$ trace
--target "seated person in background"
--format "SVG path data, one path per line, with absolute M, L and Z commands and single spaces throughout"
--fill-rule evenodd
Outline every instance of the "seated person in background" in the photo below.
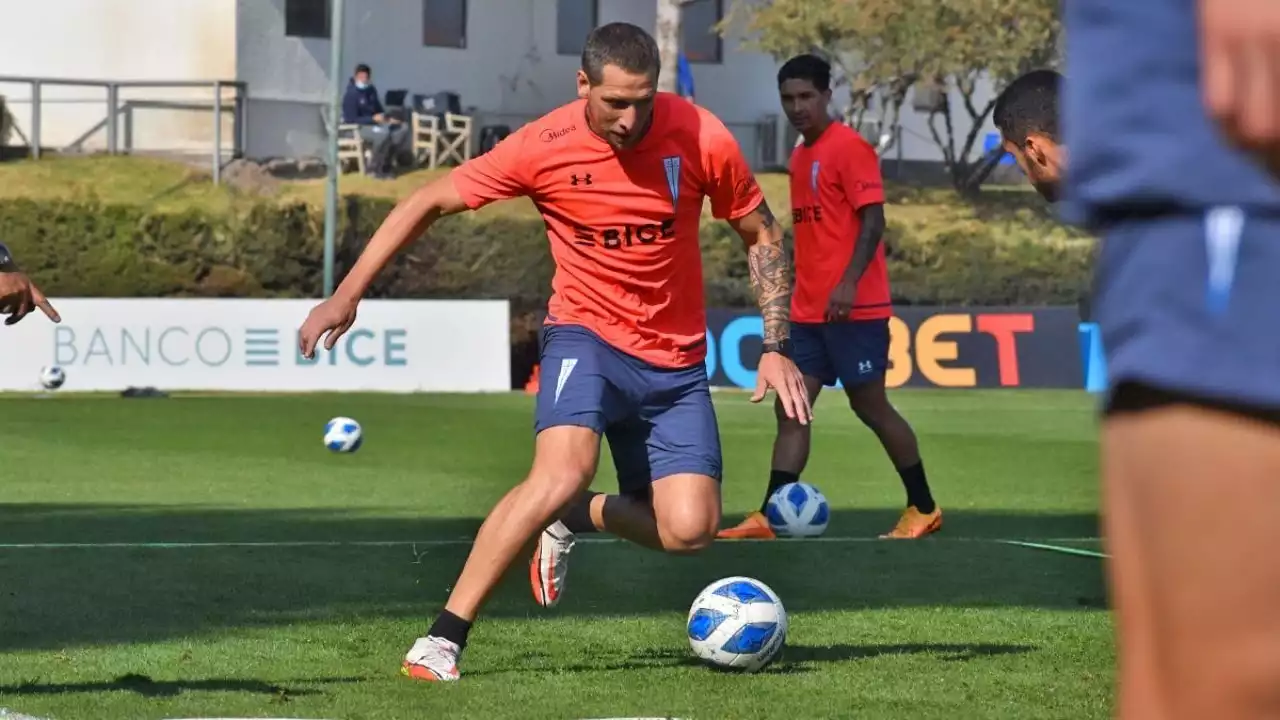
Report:
M 376 178 L 387 179 L 391 177 L 391 162 L 397 153 L 409 151 L 410 131 L 399 119 L 388 116 L 379 99 L 377 89 L 371 82 L 371 68 L 365 64 L 358 64 L 343 98 L 342 123 L 359 125 L 361 138 L 372 145 L 372 160 L 367 170 L 368 174 Z

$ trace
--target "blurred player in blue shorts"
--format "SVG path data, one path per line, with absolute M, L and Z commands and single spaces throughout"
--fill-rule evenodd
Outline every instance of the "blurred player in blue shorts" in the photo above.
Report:
M 1044 197 L 1062 201 L 1064 215 L 1100 235 L 1094 306 L 1108 361 L 1109 384 L 1101 440 L 1105 532 L 1118 634 L 1119 716 L 1124 719 L 1280 719 L 1280 566 L 1271 555 L 1280 542 L 1280 387 L 1280 190 L 1275 171 L 1280 145 L 1280 3 L 1270 0 L 1074 0 L 1064 5 L 1069 80 L 1062 85 L 1061 130 L 1058 106 L 1060 77 L 1042 70 L 1013 82 L 997 101 L 994 118 L 1008 149 Z

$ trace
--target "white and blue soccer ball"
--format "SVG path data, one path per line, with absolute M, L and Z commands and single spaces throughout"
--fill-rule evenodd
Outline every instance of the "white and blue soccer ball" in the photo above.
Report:
M 765 667 L 778 657 L 785 643 L 788 627 L 787 613 L 777 595 L 764 583 L 747 577 L 735 576 L 716 581 L 704 588 L 692 604 L 687 621 L 687 633 L 694 654 L 706 663 L 722 669 L 755 672 Z
M 39 380 L 42 387 L 47 390 L 55 390 L 61 387 L 65 383 L 66 377 L 64 370 L 60 366 L 52 365 L 41 368 Z
M 330 451 L 345 453 L 354 452 L 359 449 L 362 443 L 362 429 L 359 423 L 353 419 L 346 417 L 336 417 L 326 422 L 324 434 L 324 444 Z
M 817 488 L 805 482 L 793 482 L 778 488 L 770 497 L 766 507 L 765 514 L 772 530 L 780 537 L 817 537 L 824 533 L 829 522 L 830 512 L 827 500 Z

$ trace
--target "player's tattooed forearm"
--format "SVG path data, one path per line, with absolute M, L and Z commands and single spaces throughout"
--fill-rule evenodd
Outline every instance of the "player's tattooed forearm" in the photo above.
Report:
M 762 201 L 756 211 L 762 216 L 762 227 L 766 229 L 772 228 L 776 222 L 776 218 L 768 205 L 767 201 Z
M 751 283 L 763 316 L 764 342 L 777 342 L 789 337 L 789 318 L 791 295 L 791 280 L 790 263 L 782 247 L 778 244 L 760 242 L 749 248 L 748 258 Z

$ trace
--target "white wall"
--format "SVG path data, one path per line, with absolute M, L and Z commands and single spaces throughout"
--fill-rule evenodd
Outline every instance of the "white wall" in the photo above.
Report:
M 57 364 L 67 372 L 63 391 L 119 391 L 131 386 L 149 386 L 169 390 L 301 392 L 326 391 L 445 392 L 504 392 L 511 384 L 509 307 L 507 301 L 367 300 L 361 304 L 359 320 L 329 352 L 319 348 L 313 361 L 302 359 L 297 352 L 297 331 L 315 300 L 213 299 L 58 299 L 64 323 L 26 322 L 6 329 L 4 344 L 0 344 L 0 392 L 38 390 L 41 368 Z M 444 344 L 431 341 L 442 335 L 451 339 Z
M 416 92 L 451 90 L 459 93 L 463 105 L 479 108 L 482 123 L 497 122 L 518 126 L 575 97 L 574 77 L 580 57 L 556 54 L 556 0 L 469 0 L 466 50 L 422 46 L 422 0 L 348 0 L 345 31 L 344 66 L 349 69 L 359 62 L 371 64 L 379 91 L 400 87 Z M 318 110 L 326 97 L 330 41 L 284 36 L 283 0 L 237 0 L 240 10 L 238 37 L 238 76 L 249 83 L 252 98 L 249 154 L 283 154 L 283 150 L 309 147 L 319 155 L 324 131 Z M 763 114 L 779 112 L 772 78 L 777 66 L 769 56 L 737 51 L 737 41 L 725 40 L 723 64 L 697 64 L 693 68 L 699 103 L 711 108 L 737 132 L 746 149 L 754 134 L 752 126 Z M 654 26 L 655 8 L 652 0 L 601 0 L 599 22 L 628 21 L 647 28 Z M 258 109 L 267 100 L 272 107 Z
M 249 83 L 248 156 L 324 156 L 325 131 L 320 112 L 328 93 L 329 40 L 284 36 L 284 0 L 42 0 L 0 3 L 0 74 L 53 77 L 180 80 L 235 78 Z M 347 0 L 345 68 L 362 61 L 373 65 L 379 90 L 402 87 L 415 92 L 456 91 L 465 105 L 478 108 L 479 124 L 500 123 L 517 126 L 573 98 L 578 56 L 556 54 L 556 0 L 469 0 L 466 50 L 422 46 L 422 0 Z M 756 125 L 764 116 L 780 116 L 774 79 L 777 65 L 769 56 L 743 50 L 735 36 L 724 39 L 722 64 L 693 64 L 698 101 L 720 116 L 736 134 L 749 158 L 760 160 Z M 41 137 L 46 146 L 63 148 L 106 116 L 105 90 L 94 88 L 45 87 Z M 139 110 L 134 115 L 136 148 L 208 150 L 213 121 L 207 112 Z M 647 28 L 655 24 L 654 0 L 600 0 L 599 22 L 628 21 Z M 916 160 L 940 158 L 922 114 L 905 112 L 902 157 Z M 22 134 L 30 132 L 30 90 L 25 85 L 0 85 Z M 121 99 L 183 99 L 209 102 L 211 90 L 122 90 Z M 99 129 L 84 145 L 90 150 L 105 147 L 105 132 Z M 229 115 L 223 121 L 224 146 L 231 146 L 232 127 Z M 786 160 L 785 133 L 777 132 L 778 158 Z
M 478 108 L 479 124 L 502 123 L 516 127 L 573 98 L 578 57 L 556 54 L 556 0 L 468 0 L 467 48 L 457 49 L 422 46 L 422 0 L 347 0 L 343 73 L 360 61 L 372 65 L 378 89 L 406 88 L 413 92 L 456 91 L 465 105 Z M 237 67 L 239 78 L 251 84 L 249 155 L 323 155 L 324 127 L 319 111 L 326 99 L 330 41 L 284 36 L 284 0 L 238 0 Z M 697 100 L 727 122 L 752 160 L 760 158 L 755 124 L 768 115 L 777 117 L 779 157 L 785 162 L 787 152 L 775 81 L 778 64 L 769 56 L 743 49 L 736 35 L 724 39 L 722 64 L 693 64 Z M 903 114 L 903 158 L 910 160 L 937 160 L 942 156 L 930 138 L 925 115 L 909 111 Z M 599 22 L 627 21 L 650 29 L 656 20 L 654 0 L 600 0 Z M 969 126 L 957 115 L 957 132 L 966 132 Z
M 113 80 L 192 80 L 235 79 L 235 0 L 40 0 L 33 2 L 9 0 L 0 4 L 0 75 Z M 106 90 L 97 87 L 44 87 L 42 95 L 42 145 L 63 148 L 106 117 Z M 186 111 L 139 109 L 134 115 L 136 147 L 207 149 L 213 133 L 212 114 Z M 30 137 L 30 89 L 28 85 L 0 83 L 0 95 L 4 95 L 20 132 Z M 138 89 L 121 92 L 121 100 L 175 100 L 211 102 L 212 90 Z M 88 150 L 106 147 L 105 131 L 100 130 L 85 143 Z M 223 124 L 228 146 L 232 135 L 229 115 Z

